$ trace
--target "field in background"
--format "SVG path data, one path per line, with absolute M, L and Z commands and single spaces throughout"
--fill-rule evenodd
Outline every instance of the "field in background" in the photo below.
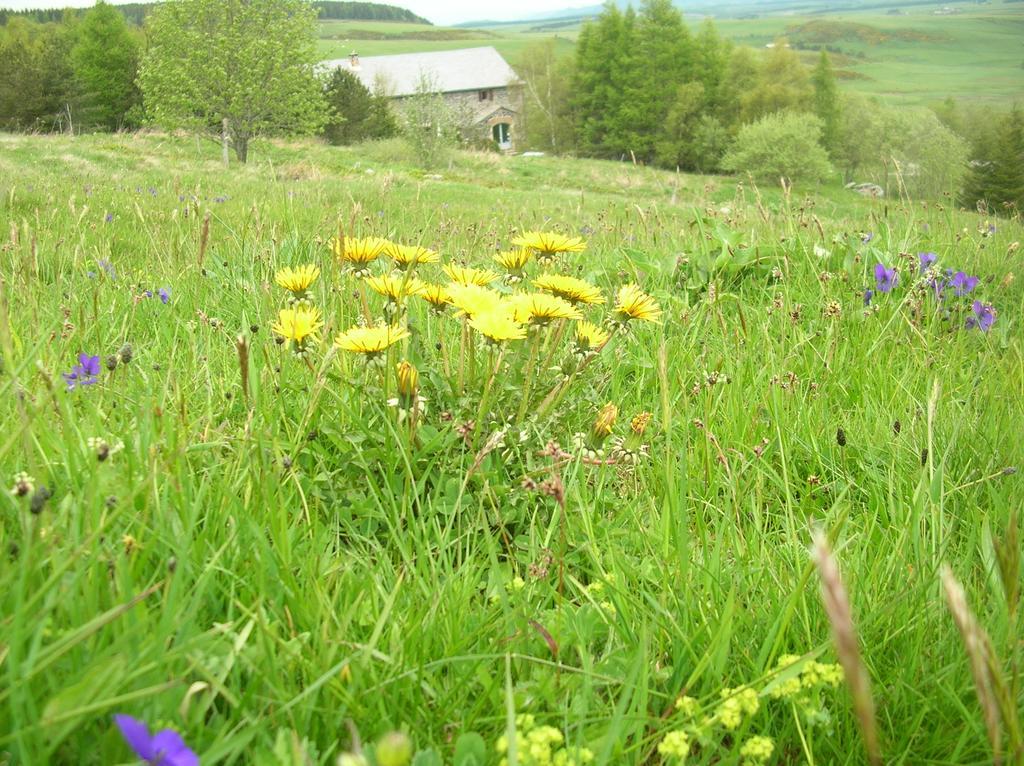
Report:
M 787 33 L 795 43 L 830 45 L 842 49 L 835 62 L 843 78 L 842 87 L 883 97 L 894 104 L 930 104 L 950 96 L 969 101 L 1005 103 L 1024 98 L 1024 5 L 1006 0 L 996 0 L 985 4 L 955 4 L 964 12 L 951 15 L 935 15 L 942 5 L 906 5 L 895 15 L 886 8 L 836 14 L 787 12 L 751 18 L 716 18 L 721 34 L 739 44 L 760 48 Z M 563 54 L 570 55 L 581 22 L 570 19 L 496 25 L 480 29 L 430 27 L 376 22 L 326 22 L 321 25 L 320 49 L 325 58 L 339 58 L 355 50 L 365 56 L 493 45 L 515 66 L 524 49 L 536 41 L 554 38 Z M 700 23 L 699 15 L 686 16 L 695 27 Z

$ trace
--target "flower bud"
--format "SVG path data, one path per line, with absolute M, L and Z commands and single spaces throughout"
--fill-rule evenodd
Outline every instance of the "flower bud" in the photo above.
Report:
M 396 365 L 396 375 L 399 395 L 406 400 L 411 400 L 417 395 L 418 383 L 418 371 L 412 364 L 407 361 L 403 360 Z
M 407 735 L 397 731 L 386 734 L 379 742 L 375 753 L 377 763 L 381 766 L 406 766 L 412 758 L 412 743 Z

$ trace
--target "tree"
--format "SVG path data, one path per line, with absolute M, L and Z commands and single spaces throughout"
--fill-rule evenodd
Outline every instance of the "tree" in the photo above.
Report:
M 403 99 L 401 106 L 401 132 L 422 167 L 429 169 L 439 166 L 448 154 L 448 150 L 458 142 L 461 129 L 465 127 L 467 115 L 460 112 L 449 103 L 440 92 L 435 80 L 426 73 L 421 73 L 414 96 Z
M 796 54 L 783 39 L 776 42 L 763 61 L 754 87 L 740 97 L 741 104 L 742 122 L 749 122 L 779 111 L 805 111 L 809 106 L 812 91 L 807 71 Z
M 132 113 L 142 102 L 136 82 L 139 48 L 121 13 L 101 0 L 85 14 L 75 31 L 75 43 L 71 50 L 71 60 L 83 118 L 87 125 L 114 130 L 132 122 L 137 115 Z
M 572 107 L 576 113 L 578 140 L 582 153 L 602 157 L 614 156 L 616 148 L 610 145 L 609 137 L 623 102 L 623 80 L 628 69 L 627 58 L 632 44 L 635 15 L 630 7 L 624 15 L 614 3 L 609 2 L 596 21 L 585 23 L 577 41 Z
M 963 197 L 965 203 L 974 206 L 980 203 L 999 212 L 1024 211 L 1024 112 L 1017 106 L 996 122 L 996 127 L 990 139 L 977 147 Z
M 656 145 L 671 107 L 676 99 L 675 88 L 695 78 L 694 45 L 681 13 L 672 4 L 671 0 L 643 0 L 637 21 L 632 45 L 627 49 L 628 63 L 623 81 L 622 98 L 612 124 L 611 143 L 622 151 L 630 151 L 641 160 L 649 161 L 654 158 Z
M 572 58 L 558 59 L 554 40 L 549 39 L 532 45 L 523 52 L 517 71 L 523 81 L 525 98 L 523 104 L 526 140 L 529 147 L 563 154 L 572 149 L 574 144 L 574 128 L 571 104 Z
M 326 120 L 327 112 L 320 84 L 314 75 L 316 58 L 316 8 L 303 0 L 167 0 L 157 6 L 148 19 L 149 48 L 142 62 L 139 78 L 147 112 L 156 123 L 168 127 L 218 131 L 223 124 L 239 161 L 246 162 L 250 140 L 262 134 L 307 134 L 316 132 Z
M 0 98 L 0 128 L 12 130 L 40 129 L 49 130 L 55 124 L 63 121 L 61 115 L 66 114 L 72 95 L 70 86 L 72 75 L 68 60 L 69 41 L 65 30 L 53 24 L 38 24 L 23 18 L 13 17 L 0 32 Z
M 397 124 L 384 95 L 371 93 L 353 73 L 338 66 L 330 74 L 324 85 L 325 98 L 331 114 L 323 130 L 324 135 L 331 145 L 347 145 L 370 139 L 386 138 L 397 133 Z
M 731 54 L 731 44 L 719 35 L 712 19 L 708 17 L 703 23 L 700 31 L 695 39 L 695 77 L 704 86 L 706 106 L 717 113 L 722 106 L 727 75 Z
M 689 170 L 695 168 L 699 160 L 696 154 L 693 140 L 698 122 L 704 112 L 706 100 L 705 88 L 701 82 L 694 81 L 679 86 L 676 91 L 675 100 L 670 108 L 663 127 L 663 133 L 657 142 L 656 155 L 658 164 L 670 167 L 677 167 Z
M 756 179 L 766 181 L 777 181 L 780 177 L 792 180 L 821 180 L 831 172 L 827 155 L 820 143 L 821 133 L 821 121 L 813 115 L 790 112 L 784 112 L 767 116 L 741 129 L 736 140 L 723 159 L 723 167 L 734 171 L 748 173 Z
M 835 76 L 827 50 L 822 49 L 816 66 L 810 77 L 814 92 L 813 98 L 815 115 L 822 121 L 822 144 L 832 157 L 838 150 L 840 123 L 840 105 L 838 89 Z

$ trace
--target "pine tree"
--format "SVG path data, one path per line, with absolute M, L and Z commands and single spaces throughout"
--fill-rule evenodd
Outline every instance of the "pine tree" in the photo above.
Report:
M 621 81 L 623 76 L 624 62 L 632 36 L 633 16 L 631 9 L 625 15 L 610 1 L 596 21 L 584 24 L 577 42 L 572 107 L 576 115 L 579 147 L 583 153 L 593 156 L 611 156 L 613 150 L 608 147 L 608 135 L 622 101 Z
M 352 72 L 339 67 L 332 71 L 324 87 L 325 98 L 333 113 L 323 130 L 325 138 L 333 145 L 347 145 L 365 140 L 389 137 L 397 132 L 397 124 L 384 96 L 371 93 Z
M 648 161 L 654 159 L 657 143 L 663 134 L 665 121 L 676 99 L 678 87 L 696 78 L 695 46 L 681 14 L 669 0 L 643 0 L 637 20 L 633 43 L 628 50 L 628 67 L 623 78 L 622 103 L 615 117 L 611 140 L 612 144 L 624 152 L 631 150 L 639 160 Z
M 141 95 L 136 84 L 139 53 L 139 47 L 120 12 L 101 0 L 85 14 L 75 31 L 75 43 L 70 53 L 79 104 L 86 126 L 115 130 L 131 123 L 138 114 L 132 114 L 141 106 Z
M 1024 211 L 1024 112 L 1016 105 L 1000 122 L 988 146 L 975 147 L 981 151 L 976 157 L 963 196 L 965 204 L 972 206 L 982 203 L 994 212 L 1006 214 Z
M 717 113 L 721 107 L 725 95 L 724 90 L 731 53 L 731 44 L 720 36 L 711 18 L 707 18 L 703 23 L 700 31 L 695 40 L 695 76 L 704 87 L 705 107 Z
M 838 150 L 841 118 L 839 95 L 836 79 L 827 50 L 822 49 L 818 62 L 811 76 L 811 81 L 814 91 L 813 99 L 814 103 L 814 113 L 822 122 L 822 144 L 833 158 Z

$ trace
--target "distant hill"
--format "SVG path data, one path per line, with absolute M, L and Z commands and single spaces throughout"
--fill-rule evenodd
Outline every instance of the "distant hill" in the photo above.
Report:
M 389 21 L 431 25 L 429 21 L 404 8 L 392 5 L 369 2 L 358 2 L 342 0 L 319 0 L 313 4 L 319 9 L 319 15 L 321 19 Z M 79 15 L 88 9 L 66 9 L 14 10 L 0 9 L 0 26 L 5 25 L 10 17 L 25 17 L 40 22 L 60 22 L 66 14 Z M 119 4 L 115 6 L 131 24 L 141 25 L 146 15 L 153 7 L 153 3 L 136 3 Z

